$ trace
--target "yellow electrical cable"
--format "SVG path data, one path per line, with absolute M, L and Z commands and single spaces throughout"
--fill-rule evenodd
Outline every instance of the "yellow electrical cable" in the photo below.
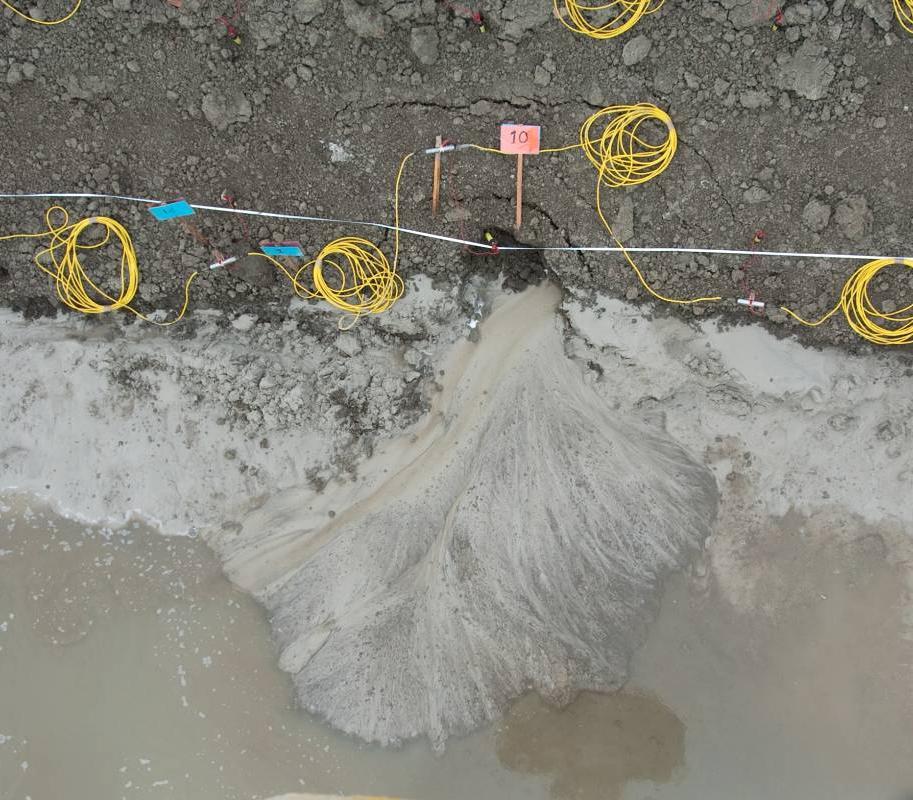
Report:
M 18 16 L 30 22 L 44 26 L 54 26 L 65 22 L 72 18 L 80 8 L 82 0 L 76 0 L 75 4 L 69 12 L 64 16 L 54 20 L 42 20 L 34 18 L 23 12 L 6 0 L 0 0 L 0 5 L 4 6 L 9 9 Z
M 563 25 L 571 31 L 602 40 L 616 37 L 630 30 L 643 16 L 656 12 L 666 0 L 608 0 L 591 4 L 581 3 L 576 0 L 553 0 L 553 7 L 555 15 Z M 592 23 L 589 18 L 596 15 L 604 20 L 596 24 Z
M 680 305 L 720 301 L 721 296 L 710 296 L 687 299 L 670 298 L 658 292 L 650 285 L 629 253 L 610 226 L 601 207 L 601 191 L 603 184 L 613 187 L 625 187 L 643 184 L 662 173 L 670 164 L 676 152 L 678 140 L 673 122 L 666 112 L 648 102 L 631 105 L 615 105 L 604 108 L 588 117 L 580 128 L 578 143 L 554 148 L 542 148 L 539 153 L 558 153 L 580 148 L 597 171 L 596 188 L 596 209 L 601 222 L 646 291 L 655 298 L 663 302 Z M 662 124 L 667 134 L 659 144 L 652 144 L 641 129 L 651 122 Z M 499 149 L 470 145 L 474 149 L 485 152 L 502 153 Z M 606 125 L 600 134 L 595 129 L 600 124 Z
M 913 0 L 893 0 L 894 10 L 899 23 L 907 33 L 913 35 Z
M 860 336 L 873 343 L 881 345 L 901 345 L 913 343 L 913 303 L 891 313 L 876 308 L 869 293 L 869 286 L 881 270 L 889 267 L 898 266 L 913 270 L 913 260 L 879 259 L 864 264 L 844 283 L 838 303 L 817 321 L 809 322 L 788 308 L 780 307 L 784 312 L 805 326 L 816 327 L 825 322 L 839 310 L 843 313 L 850 327 Z M 887 328 L 879 319 L 892 326 Z
M 190 285 L 198 273 L 194 272 L 185 283 L 183 306 L 175 319 L 167 322 L 159 322 L 149 318 L 130 305 L 137 293 L 140 277 L 135 250 L 128 232 L 125 227 L 115 220 L 107 217 L 89 217 L 71 224 L 67 210 L 59 206 L 53 206 L 46 211 L 45 219 L 48 230 L 38 232 L 0 236 L 0 241 L 17 239 L 48 238 L 48 244 L 35 255 L 34 262 L 39 269 L 54 280 L 57 296 L 66 307 L 84 314 L 99 314 L 124 308 L 144 320 L 160 326 L 172 325 L 183 318 L 189 304 Z M 80 259 L 80 252 L 99 250 L 112 242 L 112 237 L 118 240 L 121 250 L 119 286 L 119 293 L 115 296 L 100 288 L 87 274 Z M 104 227 L 104 237 L 98 241 L 88 243 L 79 240 L 86 231 L 94 226 Z M 58 213 L 62 215 L 61 224 L 55 224 L 53 217 Z
M 397 271 L 400 247 L 399 202 L 400 184 L 406 164 L 415 153 L 409 153 L 403 158 L 396 177 L 394 191 L 394 252 L 392 264 L 378 247 L 369 241 L 359 237 L 343 237 L 326 244 L 315 258 L 300 267 L 293 274 L 275 258 L 261 252 L 249 254 L 267 259 L 291 281 L 295 293 L 306 299 L 322 299 L 350 317 L 349 324 L 343 325 L 344 318 L 340 320 L 340 328 L 349 329 L 363 314 L 377 314 L 388 310 L 404 293 L 404 284 Z M 310 272 L 311 289 L 300 280 L 303 274 Z

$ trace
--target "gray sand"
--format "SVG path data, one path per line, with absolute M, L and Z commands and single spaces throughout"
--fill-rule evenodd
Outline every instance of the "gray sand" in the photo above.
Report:
M 496 713 L 506 697 L 536 684 L 553 701 L 569 701 L 574 686 L 616 687 L 626 673 L 625 657 L 639 639 L 636 628 L 651 617 L 652 587 L 665 570 L 688 560 L 690 551 L 709 530 L 704 546 L 715 579 L 712 590 L 737 613 L 774 615 L 778 598 L 807 585 L 810 572 L 770 569 L 771 551 L 757 546 L 757 525 L 773 518 L 830 518 L 829 531 L 862 525 L 894 530 L 902 540 L 913 530 L 913 513 L 907 501 L 913 470 L 912 379 L 903 355 L 887 352 L 858 356 L 809 350 L 756 329 L 651 317 L 645 310 L 612 300 L 567 297 L 551 323 L 547 292 L 534 311 L 495 315 L 483 323 L 479 342 L 466 341 L 486 302 L 469 284 L 455 293 L 419 284 L 389 313 L 346 334 L 334 329 L 335 320 L 309 306 L 297 305 L 290 320 L 199 315 L 190 335 L 155 332 L 114 319 L 28 322 L 9 314 L 0 317 L 0 347 L 7 367 L 0 400 L 12 413 L 0 444 L 0 486 L 43 495 L 64 512 L 93 519 L 151 516 L 170 532 L 205 531 L 227 558 L 226 569 L 274 610 L 282 667 L 322 687 L 334 686 L 338 703 L 332 709 L 309 703 L 338 725 L 349 728 L 357 701 L 366 702 L 367 736 L 388 711 L 377 698 L 365 700 L 372 669 L 385 669 L 402 657 L 424 684 L 443 674 L 459 686 L 478 679 L 488 706 L 469 704 L 448 721 L 458 728 Z M 445 633 L 443 626 L 412 642 L 383 643 L 387 661 L 360 662 L 344 636 L 371 628 L 353 612 L 358 595 L 378 601 L 381 613 L 414 608 L 413 625 L 433 620 L 449 625 L 457 647 L 447 654 L 424 649 Z M 666 518 L 624 541 L 653 543 L 635 560 L 625 548 L 601 549 L 606 518 L 620 529 L 646 510 L 631 498 L 656 495 L 659 514 L 678 513 L 684 503 L 698 516 L 671 527 Z M 473 661 L 479 673 L 446 676 L 447 658 L 463 658 L 472 635 L 514 636 L 517 625 L 533 625 L 520 650 L 505 652 L 493 648 L 498 662 Z M 566 552 L 526 551 L 532 526 L 523 527 L 523 518 L 539 516 L 540 531 L 551 531 L 547 512 L 557 507 L 555 541 L 571 542 L 580 558 L 569 562 Z M 432 719 L 415 679 L 396 684 L 414 708 L 398 713 Z M 618 596 L 632 587 L 641 609 L 615 603 L 594 567 L 625 581 L 611 588 Z M 333 583 L 333 592 L 320 596 L 295 582 L 318 562 L 324 567 L 316 582 Z M 528 462 L 556 472 L 557 482 L 533 474 L 534 483 L 517 478 Z M 555 607 L 547 580 L 573 585 L 562 597 L 576 605 Z M 710 472 L 720 496 L 717 522 L 711 526 Z M 489 581 L 471 600 L 459 595 L 465 581 Z M 690 478 L 672 488 L 662 480 L 683 467 Z M 897 598 L 906 632 L 911 621 L 909 597 Z M 301 602 L 302 614 L 282 617 L 280 605 Z M 538 570 L 520 557 L 529 552 L 548 558 Z M 282 539 L 282 533 L 314 528 L 316 536 Z M 589 649 L 599 655 L 589 666 L 572 660 Z M 608 505 L 623 486 L 631 506 Z M 563 485 L 559 476 L 570 469 L 584 483 Z M 471 497 L 485 497 L 490 514 L 471 508 Z M 600 523 L 570 535 L 592 512 Z M 565 445 L 582 437 L 589 447 L 565 453 Z M 458 613 L 428 615 L 449 600 Z M 501 614 L 500 596 L 509 596 L 512 613 Z M 528 297 L 502 300 L 524 310 Z M 350 562 L 347 570 L 332 562 L 333 552 Z M 423 730 L 418 722 L 389 738 Z M 564 503 L 563 497 L 585 496 L 586 502 Z M 599 480 L 600 470 L 612 470 L 611 481 Z M 575 578 L 587 575 L 596 592 Z M 593 630 L 612 644 L 603 649 Z
M 277 494 L 244 519 L 240 530 L 226 528 L 209 538 L 233 579 L 267 606 L 281 650 L 280 665 L 293 674 L 301 703 L 339 729 L 386 744 L 422 734 L 441 745 L 449 734 L 466 732 L 499 714 L 507 701 L 531 687 L 556 701 L 567 701 L 579 689 L 615 689 L 625 680 L 627 661 L 654 606 L 661 575 L 683 565 L 709 532 L 716 508 L 716 490 L 711 474 L 654 425 L 613 411 L 586 383 L 582 369 L 565 357 L 556 318 L 557 291 L 545 286 L 508 299 L 481 327 L 481 342 L 459 346 L 445 368 L 445 383 L 428 420 L 358 466 L 359 480 L 331 483 L 319 492 L 308 486 Z

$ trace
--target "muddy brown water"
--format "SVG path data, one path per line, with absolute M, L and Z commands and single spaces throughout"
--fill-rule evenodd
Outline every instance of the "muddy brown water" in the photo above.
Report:
M 50 798 L 253 798 L 293 791 L 371 793 L 417 798 L 547 798 L 585 800 L 739 797 L 908 798 L 913 790 L 913 751 L 909 639 L 905 639 L 906 577 L 871 537 L 843 557 L 820 560 L 814 579 L 779 618 L 763 608 L 745 617 L 722 602 L 707 581 L 681 576 L 668 585 L 661 613 L 635 659 L 630 689 L 613 695 L 582 694 L 565 709 L 552 708 L 533 695 L 520 699 L 498 725 L 451 743 L 440 757 L 421 741 L 387 751 L 339 735 L 294 707 L 291 681 L 276 665 L 263 610 L 225 580 L 212 554 L 196 539 L 162 537 L 138 523 L 116 532 L 63 519 L 27 498 L 7 498 L 0 519 L 0 799 Z M 803 539 L 788 529 L 768 557 L 789 578 Z

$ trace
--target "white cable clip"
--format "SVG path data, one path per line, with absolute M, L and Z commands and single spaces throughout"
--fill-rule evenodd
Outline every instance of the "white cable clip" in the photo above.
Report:
M 736 300 L 738 304 L 752 308 L 761 309 L 765 308 L 765 303 L 761 301 L 745 299 L 740 298 Z
M 455 145 L 451 144 L 445 146 L 429 148 L 423 151 L 426 154 L 434 154 L 448 152 L 452 151 L 456 149 Z
M 230 257 L 221 261 L 219 261 L 209 265 L 209 270 L 214 270 L 221 267 L 226 266 L 237 261 L 239 259 L 235 256 L 236 257 Z

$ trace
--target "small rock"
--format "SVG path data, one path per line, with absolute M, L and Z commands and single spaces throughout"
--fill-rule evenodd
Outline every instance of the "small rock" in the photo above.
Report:
M 276 278 L 276 269 L 265 259 L 254 256 L 244 256 L 228 268 L 231 273 L 248 284 L 257 287 L 268 287 L 274 285 Z
M 751 187 L 744 192 L 743 199 L 750 204 L 756 204 L 764 202 L 770 199 L 771 196 L 769 192 L 762 187 L 757 185 Z
M 414 54 L 418 59 L 421 64 L 428 66 L 432 65 L 437 62 L 439 55 L 439 41 L 437 32 L 435 26 L 425 25 L 412 28 L 410 35 L 410 46 Z
M 325 11 L 326 5 L 325 0 L 296 0 L 292 9 L 292 13 L 295 20 L 305 24 L 310 22 Z
M 810 100 L 818 100 L 824 97 L 836 73 L 835 67 L 825 56 L 825 48 L 811 40 L 806 40 L 792 57 L 786 58 L 782 63 L 779 78 L 781 88 L 790 89 L 800 96 Z
M 633 201 L 630 196 L 625 196 L 620 205 L 612 228 L 617 238 L 623 242 L 627 241 L 633 238 L 634 234 L 634 210 Z
M 111 172 L 110 167 L 106 164 L 102 164 L 92 170 L 92 177 L 95 182 L 101 184 L 109 179 Z
M 832 212 L 831 207 L 826 203 L 814 197 L 808 202 L 803 210 L 802 215 L 803 223 L 811 230 L 817 232 L 823 231 L 829 223 Z
M 338 350 L 345 355 L 351 357 L 356 355 L 361 352 L 361 347 L 355 335 L 351 333 L 342 333 L 335 339 L 335 345 Z
M 219 131 L 224 131 L 230 125 L 234 123 L 246 123 L 250 121 L 252 114 L 252 107 L 250 102 L 238 88 L 232 87 L 223 92 L 213 92 L 205 95 L 202 101 L 202 112 L 209 123 Z
M 239 332 L 249 332 L 254 326 L 256 321 L 253 315 L 247 314 L 242 314 L 231 322 L 232 327 Z
M 549 23 L 552 18 L 552 7 L 550 3 L 533 0 L 506 0 L 501 11 L 501 24 L 497 30 L 497 36 L 507 44 L 518 42 L 526 33 L 536 30 Z
M 492 112 L 493 106 L 488 100 L 480 100 L 471 104 L 469 108 L 469 114 L 476 116 L 487 116 Z
M 772 102 L 770 97 L 767 92 L 758 90 L 748 90 L 741 93 L 739 97 L 740 104 L 747 109 L 755 109 L 769 106 Z
M 838 205 L 834 214 L 834 219 L 844 236 L 853 241 L 858 241 L 864 238 L 871 226 L 873 219 L 871 212 L 864 197 L 857 195 L 849 197 Z
M 342 16 L 346 26 L 360 38 L 372 38 L 376 39 L 383 38 L 386 32 L 383 14 L 375 8 L 359 4 L 356 0 L 342 0 Z
M 646 35 L 640 35 L 626 42 L 621 53 L 623 62 L 626 66 L 632 66 L 638 64 L 646 58 L 652 49 L 652 42 Z

